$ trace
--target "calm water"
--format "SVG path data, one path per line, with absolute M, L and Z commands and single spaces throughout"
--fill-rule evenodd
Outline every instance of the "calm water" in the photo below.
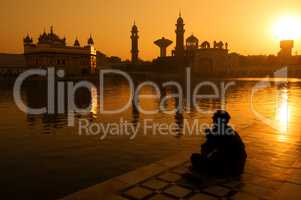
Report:
M 108 136 L 105 140 L 101 140 L 99 135 L 94 136 L 79 135 L 77 125 L 79 119 L 87 119 L 92 122 L 104 123 L 117 122 L 122 118 L 137 125 L 147 119 L 153 119 L 154 123 L 174 123 L 183 126 L 183 120 L 205 122 L 210 122 L 211 114 L 200 113 L 193 109 L 189 112 L 173 114 L 165 114 L 161 112 L 157 114 L 147 115 L 138 112 L 131 107 L 120 114 L 106 115 L 99 113 L 99 85 L 93 88 L 91 94 L 85 91 L 77 92 L 76 103 L 80 106 L 84 106 L 92 102 L 91 113 L 87 116 L 76 114 L 75 127 L 67 127 L 67 114 L 35 115 L 28 115 L 20 111 L 14 103 L 12 92 L 12 84 L 1 82 L 0 87 L 0 138 L 1 142 L 0 149 L 0 177 L 1 197 L 6 196 L 12 199 L 16 198 L 31 199 L 55 199 L 142 166 L 174 154 L 183 150 L 195 150 L 203 140 L 203 136 L 183 136 L 175 134 L 163 135 L 143 134 L 142 129 L 134 140 L 129 140 L 129 136 Z M 251 90 L 262 79 L 229 79 L 224 82 L 234 81 L 236 83 L 227 92 L 225 106 L 232 116 L 231 122 L 236 129 L 241 130 L 251 127 L 257 123 L 262 123 L 264 119 L 278 128 L 277 137 L 283 143 L 299 140 L 299 120 L 301 116 L 301 80 L 295 79 L 289 79 L 287 83 L 279 82 L 272 82 L 271 86 L 256 92 L 251 105 Z M 123 80 L 110 79 L 106 82 L 104 92 L 104 105 L 106 109 L 118 108 L 127 101 L 129 94 L 129 88 Z M 22 96 L 27 105 L 34 107 L 40 107 L 46 105 L 46 90 L 43 85 L 35 82 L 27 84 L 23 89 Z M 207 110 L 214 110 L 221 107 L 220 99 L 203 100 L 198 102 L 200 108 Z M 147 109 L 158 108 L 159 104 L 158 99 L 140 99 L 141 108 Z M 177 102 L 171 98 L 164 105 L 169 109 L 175 108 Z M 141 93 L 148 94 L 154 94 L 155 90 L 146 86 Z M 172 87 L 161 91 L 164 96 L 173 93 Z M 209 89 L 204 88 L 202 92 L 211 93 Z M 261 134 L 259 130 L 253 134 Z M 216 79 L 215 84 L 221 84 Z M 183 131 L 179 129 L 176 133 Z

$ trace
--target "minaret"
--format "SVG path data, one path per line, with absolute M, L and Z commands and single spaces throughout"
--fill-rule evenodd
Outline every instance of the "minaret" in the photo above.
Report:
M 177 20 L 176 29 L 175 34 L 176 32 L 176 41 L 175 56 L 179 58 L 183 58 L 184 56 L 184 32 L 185 34 L 184 25 L 185 25 L 180 12 L 179 17 Z
M 132 47 L 131 51 L 132 57 L 131 59 L 132 63 L 137 63 L 138 61 L 138 52 L 139 54 L 138 45 L 138 40 L 139 38 L 138 33 L 138 29 L 134 21 L 134 24 L 131 31 L 131 35 Z

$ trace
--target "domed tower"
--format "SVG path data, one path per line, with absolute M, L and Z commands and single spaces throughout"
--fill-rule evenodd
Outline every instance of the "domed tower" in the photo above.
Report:
M 74 43 L 74 47 L 80 47 L 80 44 L 78 39 L 77 36 Z
M 191 36 L 186 39 L 186 56 L 194 57 L 192 56 L 194 56 L 196 51 L 194 50 L 197 50 L 199 45 L 199 41 L 197 37 L 196 37 L 192 34 Z
M 158 46 L 160 49 L 160 57 L 166 57 L 166 50 L 168 46 L 172 44 L 172 41 L 163 37 L 160 39 L 155 41 L 154 44 Z
M 132 47 L 131 52 L 131 56 L 132 54 L 131 59 L 132 63 L 137 63 L 138 61 L 138 56 L 139 52 L 138 47 L 138 40 L 139 38 L 138 33 L 138 29 L 135 23 L 135 21 L 133 27 L 132 25 L 131 35 Z
M 27 34 L 27 35 L 23 40 L 24 46 L 27 46 L 32 44 L 33 42 L 32 38 L 29 36 L 29 34 Z
M 185 26 L 183 18 L 182 19 L 181 14 L 180 12 L 179 17 L 177 20 L 176 29 L 175 34 L 176 32 L 176 41 L 175 56 L 179 58 L 183 58 L 185 53 L 184 46 L 184 32 L 185 34 L 184 26 Z
M 90 35 L 90 38 L 88 40 L 88 46 L 93 46 L 94 45 L 94 41 L 92 37 L 92 35 Z
M 196 37 L 192 34 L 191 36 L 186 39 L 186 46 L 187 50 L 191 50 L 198 49 L 199 43 L 199 41 L 197 37 Z

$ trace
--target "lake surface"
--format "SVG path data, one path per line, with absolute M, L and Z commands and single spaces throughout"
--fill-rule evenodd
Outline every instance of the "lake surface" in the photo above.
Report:
M 0 85 L 0 161 L 0 176 L 1 198 L 6 197 L 10 199 L 55 199 L 106 180 L 113 177 L 185 150 L 195 151 L 204 139 L 202 135 L 196 134 L 188 135 L 184 127 L 184 122 L 192 123 L 196 120 L 201 123 L 210 123 L 212 114 L 200 112 L 188 106 L 185 98 L 182 112 L 167 114 L 161 111 L 155 114 L 145 114 L 141 113 L 131 106 L 122 113 L 114 114 L 102 114 L 98 111 L 100 107 L 99 96 L 99 83 L 90 92 L 80 90 L 76 95 L 76 104 L 83 107 L 91 103 L 91 109 L 89 115 L 75 114 L 75 127 L 68 127 L 67 112 L 62 114 L 52 114 L 30 115 L 20 111 L 14 102 L 11 83 L 2 81 Z M 239 131 L 260 123 L 265 126 L 272 126 L 278 130 L 277 135 L 279 142 L 290 143 L 300 139 L 300 132 L 298 127 L 301 116 L 301 79 L 274 80 L 264 89 L 256 90 L 252 99 L 252 91 L 265 79 L 239 79 L 213 80 L 214 84 L 227 83 L 233 81 L 233 85 L 227 91 L 224 105 L 220 99 L 201 99 L 197 102 L 200 109 L 208 111 L 213 111 L 224 106 L 230 113 L 232 117 L 231 122 L 232 126 Z M 96 123 L 107 124 L 115 122 L 119 123 L 120 119 L 125 120 L 137 127 L 147 119 L 153 120 L 152 124 L 175 124 L 179 127 L 171 134 L 154 134 L 151 129 L 146 132 L 140 126 L 137 136 L 131 140 L 128 135 L 109 135 L 102 140 L 103 133 L 95 135 L 79 134 L 79 121 L 84 119 Z M 129 95 L 129 88 L 125 80 L 110 78 L 104 84 L 104 108 L 109 109 L 119 108 L 127 102 Z M 45 85 L 38 82 L 26 83 L 22 90 L 22 97 L 28 106 L 38 108 L 46 105 L 46 92 Z M 157 109 L 162 98 L 175 92 L 172 88 L 160 88 L 162 95 L 161 99 L 140 99 L 139 105 L 146 110 Z M 170 97 L 163 105 L 170 110 L 177 106 L 178 101 Z M 155 90 L 149 86 L 143 88 L 142 94 L 154 94 Z M 209 88 L 202 88 L 201 93 L 213 93 Z M 253 134 L 260 134 L 260 129 Z M 156 80 L 160 84 L 165 82 Z

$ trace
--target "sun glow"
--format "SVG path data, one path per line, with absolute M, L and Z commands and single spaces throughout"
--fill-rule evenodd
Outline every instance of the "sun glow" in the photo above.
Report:
M 280 40 L 294 40 L 301 36 L 301 17 L 293 16 L 284 16 L 280 18 L 277 21 L 274 26 L 273 31 L 276 37 Z

